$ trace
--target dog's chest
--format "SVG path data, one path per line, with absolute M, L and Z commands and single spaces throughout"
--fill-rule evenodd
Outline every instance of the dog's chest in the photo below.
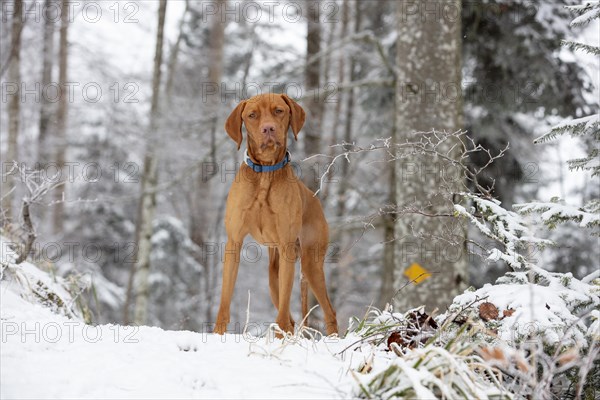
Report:
M 251 236 L 258 242 L 262 244 L 279 243 L 282 237 L 287 237 L 290 233 L 290 222 L 295 219 L 296 215 L 301 207 L 298 201 L 295 201 L 295 196 L 289 194 L 294 192 L 294 187 L 289 185 L 282 186 L 278 185 L 272 185 L 265 187 L 257 185 L 254 189 L 251 201 L 245 211 L 244 220 L 250 231 Z
M 277 221 L 276 212 L 270 203 L 269 191 L 258 187 L 254 199 L 247 211 L 244 219 L 251 228 L 250 233 L 255 240 L 262 244 L 276 241 Z

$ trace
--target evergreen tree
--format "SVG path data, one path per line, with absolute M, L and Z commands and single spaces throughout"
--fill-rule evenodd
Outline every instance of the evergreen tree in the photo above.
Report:
M 520 212 L 526 214 L 537 214 L 543 223 L 553 230 L 560 224 L 567 224 L 567 234 L 559 236 L 569 238 L 576 234 L 573 225 L 586 229 L 590 235 L 600 237 L 600 194 L 597 189 L 592 191 L 591 196 L 583 200 L 582 205 L 578 206 L 569 205 L 557 197 L 552 198 L 549 202 L 535 202 L 517 205 L 515 208 Z M 598 179 L 600 179 L 600 115 L 596 113 L 584 117 L 572 119 L 555 126 L 548 132 L 534 141 L 534 143 L 546 143 L 568 134 L 574 139 L 582 141 L 585 145 L 587 152 L 584 156 L 566 161 L 571 171 L 577 170 L 586 171 L 591 174 L 591 186 L 597 188 Z M 571 23 L 571 27 L 579 27 L 584 26 L 600 18 L 600 3 L 586 3 L 582 5 L 566 7 L 578 16 Z M 569 269 L 583 269 L 582 273 L 588 272 L 594 265 L 582 265 L 582 261 L 591 261 L 580 256 L 581 250 L 578 246 L 595 243 L 597 249 L 598 240 L 591 240 L 587 236 L 582 239 L 576 240 L 571 239 L 570 256 L 566 257 Z M 595 55 L 600 54 L 600 46 L 568 40 L 563 40 L 563 44 L 577 51 L 582 51 Z M 594 250 L 591 246 L 585 253 Z M 569 244 L 561 242 L 563 246 Z
M 531 126 L 542 124 L 547 117 L 553 115 L 564 117 L 590 111 L 590 106 L 585 100 L 584 95 L 589 89 L 588 78 L 576 61 L 557 56 L 561 41 L 568 32 L 569 14 L 561 2 L 494 0 L 487 2 L 463 1 L 463 56 L 465 60 L 464 77 L 465 125 L 471 135 L 484 147 L 495 153 L 509 145 L 511 149 L 485 177 L 487 186 L 494 186 L 494 195 L 509 207 L 525 189 L 533 196 L 537 186 L 525 184 L 532 173 L 539 177 L 539 171 L 527 171 L 526 167 L 538 162 L 531 143 Z M 469 161 L 478 166 L 486 163 L 485 159 L 474 158 Z

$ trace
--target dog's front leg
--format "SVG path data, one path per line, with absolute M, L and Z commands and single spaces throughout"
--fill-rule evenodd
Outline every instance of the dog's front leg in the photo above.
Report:
M 225 247 L 223 270 L 223 280 L 222 285 L 221 300 L 214 332 L 219 334 L 223 334 L 227 331 L 227 326 L 230 321 L 230 306 L 239 267 L 241 246 L 241 242 L 228 240 Z
M 279 260 L 279 294 L 278 315 L 276 321 L 280 328 L 286 332 L 293 333 L 294 329 L 294 325 L 290 313 L 290 302 L 294 279 L 295 271 L 296 251 L 295 244 L 291 246 L 284 246 L 278 249 L 280 255 Z

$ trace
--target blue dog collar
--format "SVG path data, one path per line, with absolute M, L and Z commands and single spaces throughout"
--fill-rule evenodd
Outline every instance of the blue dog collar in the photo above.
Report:
M 253 171 L 258 173 L 265 172 L 273 172 L 278 170 L 282 168 L 290 162 L 291 156 L 289 152 L 290 151 L 286 151 L 286 155 L 282 161 L 274 165 L 263 165 L 255 163 L 251 160 L 248 154 L 248 150 L 246 148 L 244 155 L 244 161 Z

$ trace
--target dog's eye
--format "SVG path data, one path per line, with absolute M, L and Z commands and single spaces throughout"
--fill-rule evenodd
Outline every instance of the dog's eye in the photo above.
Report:
M 248 117 L 253 119 L 256 118 L 256 113 L 252 112 L 254 113 L 250 113 L 248 116 Z
M 276 114 L 280 114 L 284 112 L 283 111 L 282 109 L 276 109 L 275 112 Z

